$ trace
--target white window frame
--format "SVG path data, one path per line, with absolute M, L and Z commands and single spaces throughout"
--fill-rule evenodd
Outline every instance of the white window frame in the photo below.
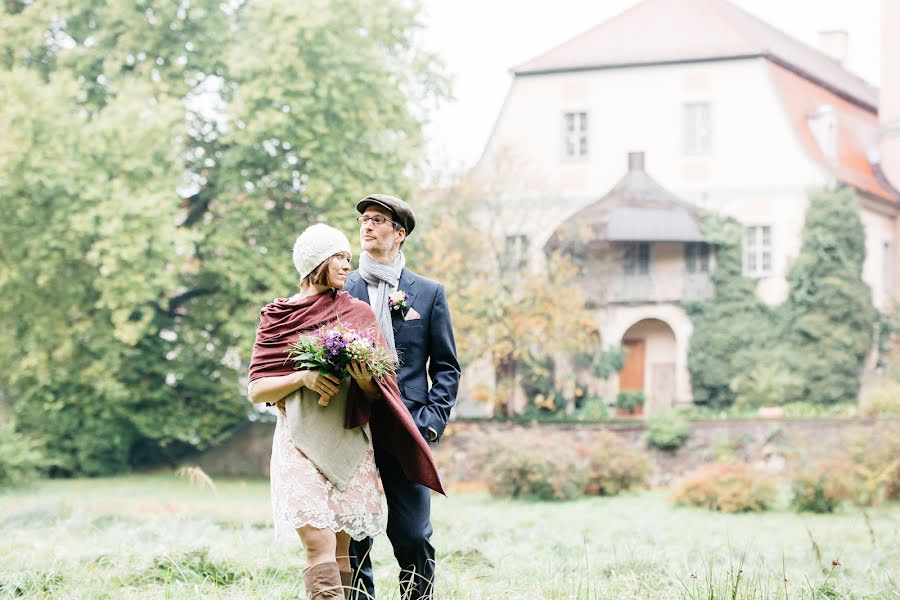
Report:
M 684 103 L 683 110 L 683 150 L 685 155 L 694 156 L 706 156 L 711 154 L 713 149 L 713 125 L 712 104 L 708 101 L 693 101 Z
M 528 266 L 529 246 L 529 237 L 525 234 L 510 234 L 505 236 L 505 249 L 504 262 L 507 268 L 516 271 L 520 271 L 524 269 Z
M 770 223 L 755 223 L 744 226 L 742 246 L 743 260 L 743 271 L 745 276 L 758 278 L 771 276 L 774 272 L 775 260 L 774 245 L 774 225 Z
M 571 110 L 562 113 L 561 122 L 561 156 L 564 161 L 580 161 L 587 160 L 590 156 L 590 114 L 588 110 Z
M 705 273 L 709 273 L 711 269 L 711 256 L 712 252 L 711 247 L 707 242 L 685 242 L 684 247 L 685 271 L 690 274 Z
M 625 242 L 623 249 L 623 274 L 628 277 L 649 275 L 652 267 L 653 255 L 653 245 L 649 242 Z M 646 247 L 646 253 L 645 260 L 642 260 L 642 249 Z

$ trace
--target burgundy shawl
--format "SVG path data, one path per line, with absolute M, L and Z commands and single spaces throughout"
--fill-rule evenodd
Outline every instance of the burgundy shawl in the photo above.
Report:
M 265 377 L 288 375 L 294 371 L 294 363 L 287 355 L 288 346 L 298 340 L 300 334 L 340 320 L 351 328 L 373 330 L 383 345 L 375 316 L 370 306 L 344 292 L 328 291 L 296 301 L 277 299 L 262 309 L 249 371 L 249 381 Z M 380 381 L 376 380 L 382 396 L 374 404 L 369 402 L 355 381 L 351 381 L 344 427 L 350 428 L 370 423 L 374 441 L 396 457 L 409 480 L 445 494 L 430 449 L 419 432 L 408 410 L 402 401 L 395 377 L 387 377 Z

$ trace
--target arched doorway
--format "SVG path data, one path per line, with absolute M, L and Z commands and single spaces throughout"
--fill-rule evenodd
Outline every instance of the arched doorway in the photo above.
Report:
M 651 318 L 641 320 L 628 328 L 622 337 L 621 343 L 626 352 L 625 363 L 619 374 L 619 391 L 643 391 L 646 399 L 644 414 L 652 414 L 672 408 L 676 398 L 676 362 L 677 350 L 676 339 L 673 329 L 665 322 L 658 319 Z

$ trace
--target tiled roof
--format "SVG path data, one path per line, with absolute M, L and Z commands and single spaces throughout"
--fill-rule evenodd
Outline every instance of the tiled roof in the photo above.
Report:
M 877 150 L 879 126 L 876 114 L 844 99 L 831 91 L 815 84 L 780 66 L 771 63 L 770 68 L 773 82 L 798 138 L 807 154 L 834 175 L 837 179 L 862 191 L 887 201 L 896 202 L 900 199 L 878 175 L 872 165 L 874 155 Z M 810 117 L 826 106 L 832 108 L 836 123 L 836 151 L 833 160 L 826 157 L 810 126 Z
M 541 55 L 512 69 L 517 76 L 558 71 L 609 68 L 647 64 L 672 63 L 763 56 L 873 110 L 877 107 L 878 90 L 822 52 L 805 44 L 724 0 L 646 0 L 632 8 Z
M 549 249 L 596 240 L 621 241 L 702 241 L 703 237 L 700 229 L 700 214 L 697 208 L 669 192 L 646 172 L 643 165 L 644 158 L 643 153 L 632 153 L 629 157 L 629 169 L 621 180 L 605 195 L 572 215 L 559 226 L 546 245 Z

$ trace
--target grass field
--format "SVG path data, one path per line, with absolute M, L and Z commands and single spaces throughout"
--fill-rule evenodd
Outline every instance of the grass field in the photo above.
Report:
M 650 492 L 637 495 L 553 503 L 499 501 L 480 494 L 460 494 L 434 500 L 434 543 L 438 550 L 438 599 L 527 599 L 810 598 L 900 599 L 900 505 L 883 507 L 863 513 L 852 508 L 835 515 L 798 515 L 790 512 L 726 515 L 670 506 L 662 493 Z M 49 481 L 0 496 L 0 598 L 302 598 L 303 555 L 298 540 L 275 541 L 271 521 L 267 481 L 217 481 L 215 491 L 172 476 L 157 475 L 93 480 Z M 380 599 L 398 598 L 394 586 L 397 570 L 386 538 L 377 539 L 374 559 Z

